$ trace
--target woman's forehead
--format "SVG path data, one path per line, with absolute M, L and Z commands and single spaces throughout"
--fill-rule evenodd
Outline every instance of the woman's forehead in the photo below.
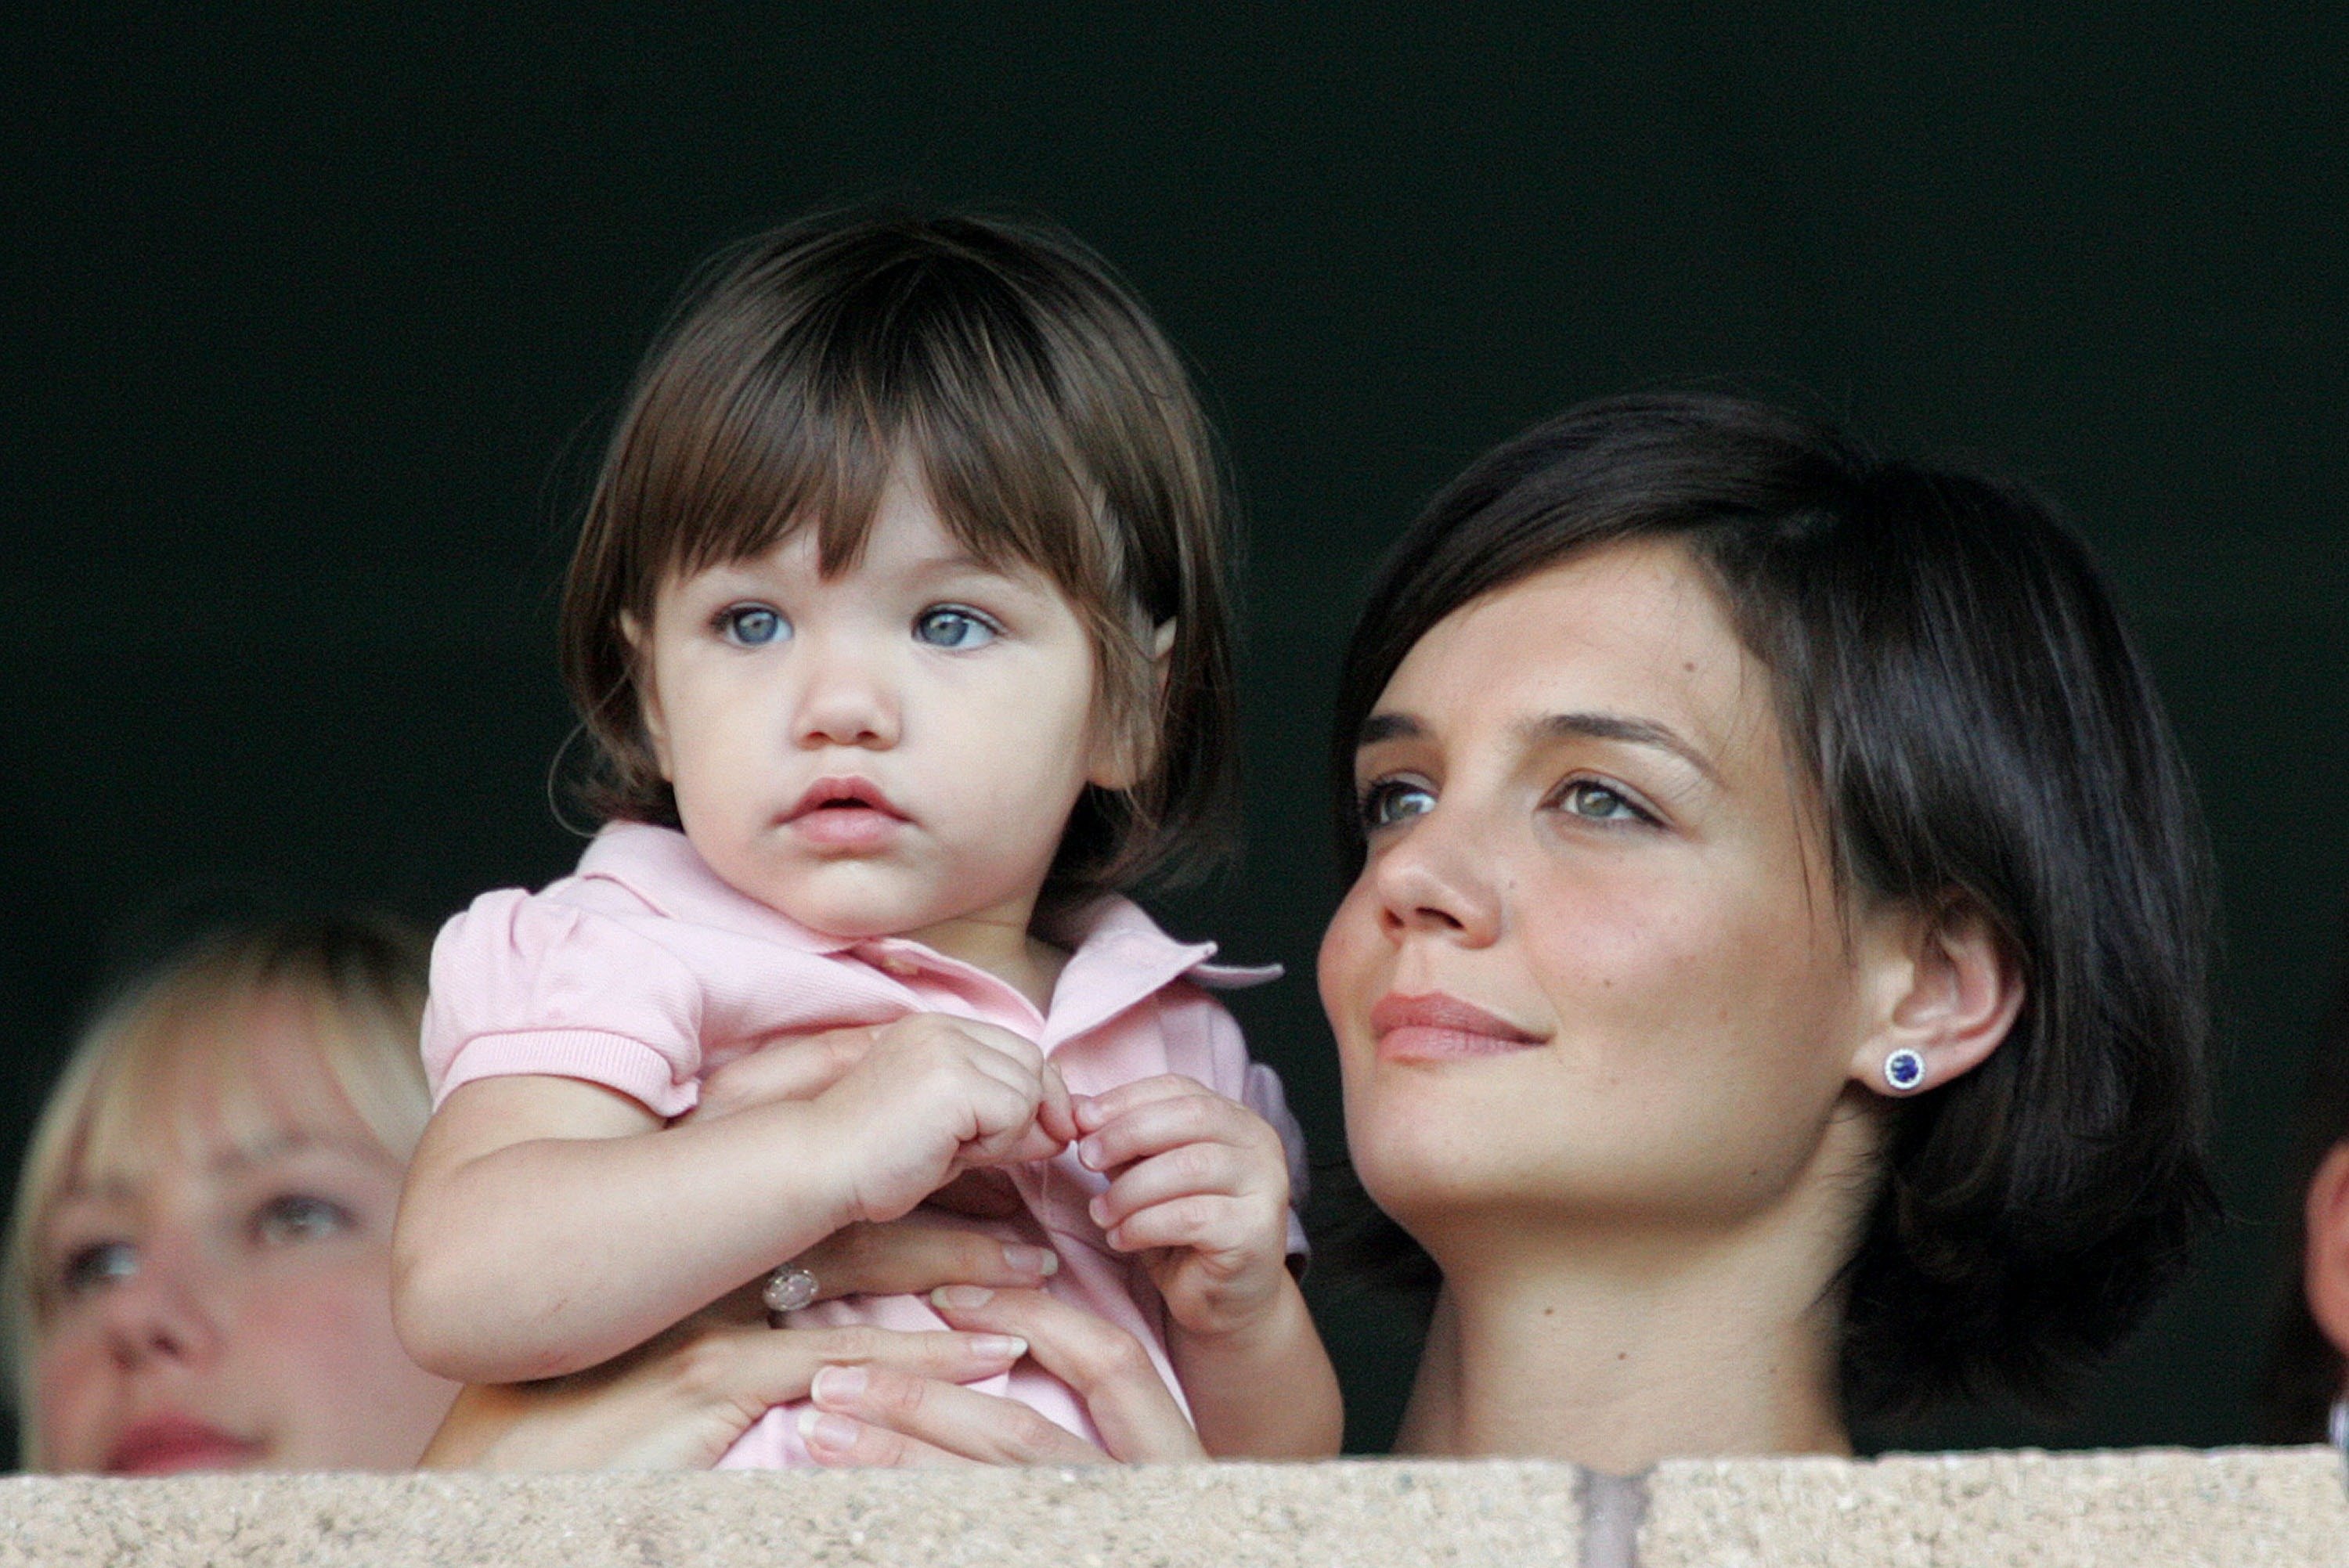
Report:
M 1683 549 L 1669 542 L 1641 540 L 1587 552 L 1483 595 L 1438 622 L 1405 656 L 1375 707 L 1373 717 L 1401 712 L 1430 728 L 1501 721 L 1523 727 L 1561 714 L 1605 715 L 1664 727 L 1709 757 L 1726 755 L 1776 733 L 1768 674 L 1742 645 L 1708 579 Z
M 134 1180 L 163 1165 L 205 1169 L 230 1160 L 257 1161 L 291 1148 L 321 1143 L 377 1144 L 324 1059 L 314 1022 L 305 1019 L 299 1000 L 265 995 L 159 1023 L 154 1034 L 126 1049 L 95 1087 L 68 1183 L 77 1188 Z

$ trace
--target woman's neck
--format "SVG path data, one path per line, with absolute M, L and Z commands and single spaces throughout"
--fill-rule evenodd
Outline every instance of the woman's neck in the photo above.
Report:
M 1445 1279 L 1396 1447 L 1399 1453 L 1563 1457 L 1610 1473 L 1630 1474 L 1666 1456 L 1850 1451 L 1837 1387 L 1842 1308 L 1833 1284 L 1855 1235 L 1849 1202 L 1814 1171 L 1809 1192 L 1719 1229 L 1609 1222 L 1532 1224 L 1522 1212 L 1431 1241 Z

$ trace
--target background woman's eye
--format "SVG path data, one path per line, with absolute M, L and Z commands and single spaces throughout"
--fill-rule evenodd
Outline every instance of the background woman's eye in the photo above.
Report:
M 1360 814 L 1365 830 L 1374 830 L 1415 817 L 1433 809 L 1434 792 L 1424 784 L 1411 779 L 1391 779 L 1375 781 L 1362 791 Z
M 996 627 L 976 613 L 960 607 L 944 606 L 926 610 L 916 620 L 914 630 L 917 640 L 928 645 L 949 649 L 965 649 L 982 645 L 996 635 Z
M 778 612 L 768 606 L 745 605 L 731 607 L 720 614 L 720 628 L 727 640 L 744 646 L 760 646 L 780 640 L 789 633 L 789 624 Z
M 105 1241 L 79 1246 L 67 1255 L 57 1273 L 57 1285 L 67 1298 L 85 1295 L 131 1277 L 137 1272 L 138 1259 L 135 1248 L 125 1241 Z
M 264 1244 L 277 1245 L 322 1239 L 345 1233 L 356 1227 L 357 1219 L 348 1209 L 332 1201 L 308 1194 L 288 1193 L 269 1199 L 255 1211 L 251 1222 L 254 1238 Z
M 1587 780 L 1570 783 L 1559 796 L 1559 804 L 1569 813 L 1592 820 L 1647 820 L 1647 814 L 1636 807 L 1620 792 L 1605 785 Z

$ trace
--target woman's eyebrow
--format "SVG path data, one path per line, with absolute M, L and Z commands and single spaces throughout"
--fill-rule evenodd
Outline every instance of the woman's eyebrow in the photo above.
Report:
M 1602 712 L 1572 712 L 1547 716 L 1526 721 L 1519 728 L 1528 745 L 1567 738 L 1599 739 L 1651 747 L 1669 752 L 1685 761 L 1715 784 L 1721 783 L 1719 773 L 1703 753 L 1668 727 L 1651 720 Z
M 1408 714 L 1391 713 L 1375 713 L 1364 720 L 1358 733 L 1356 745 L 1358 748 L 1394 739 L 1421 738 L 1425 732 L 1423 727 Z

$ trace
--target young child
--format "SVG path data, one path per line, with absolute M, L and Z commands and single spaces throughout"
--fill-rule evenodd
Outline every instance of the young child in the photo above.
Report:
M 1206 965 L 1213 946 L 1175 944 L 1114 890 L 1195 863 L 1212 847 L 1233 753 L 1224 499 L 1203 420 L 1174 351 L 1099 261 L 1063 237 L 965 219 L 810 222 L 754 242 L 685 312 L 649 356 L 609 451 L 565 584 L 565 676 L 599 754 L 606 823 L 573 875 L 540 892 L 487 893 L 440 934 L 422 1040 L 437 1109 L 411 1167 L 394 1253 L 396 1320 L 421 1366 L 476 1383 L 542 1378 L 602 1362 L 761 1275 L 771 1305 L 788 1312 L 822 1288 L 792 1258 L 843 1225 L 898 1218 L 967 1171 L 1000 1171 L 1025 1213 L 993 1224 L 1051 1289 L 1133 1332 L 1217 1454 L 1306 1457 L 1336 1449 L 1336 1384 L 1291 1275 L 1301 1141 L 1269 1070 L 1249 1063 L 1234 1021 L 1197 987 L 1252 977 Z M 821 1093 L 692 1117 L 705 1078 L 751 1050 L 853 1025 L 871 1028 L 862 1057 Z M 1085 1436 L 1097 1436 L 1071 1390 L 1024 1359 L 988 1384 Z M 916 1297 L 829 1301 L 792 1320 L 940 1327 Z M 726 1462 L 757 1467 L 812 1463 L 788 1409 L 755 1425 Z

